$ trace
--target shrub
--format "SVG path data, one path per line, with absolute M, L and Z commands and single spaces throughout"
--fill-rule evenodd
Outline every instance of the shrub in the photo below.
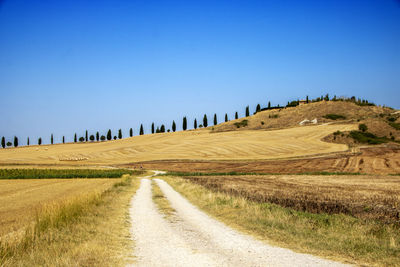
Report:
M 277 114 L 271 114 L 270 113 L 269 118 L 277 118 L 280 116 Z
M 265 124 L 264 121 L 261 121 L 261 125 L 264 125 Z
M 84 137 L 80 137 L 79 140 L 80 142 L 84 142 L 85 140 L 85 138 Z
M 106 139 L 106 138 L 103 134 L 100 138 L 101 141 L 105 141 Z
M 367 125 L 363 124 L 359 124 L 359 130 L 363 132 L 366 132 L 368 129 Z
M 323 116 L 323 118 L 329 119 L 332 120 L 345 119 L 347 118 L 343 115 L 337 114 L 325 114 L 327 115 Z
M 390 117 L 386 119 L 390 122 L 395 122 L 396 120 L 396 118 L 394 117 Z
M 234 123 L 234 124 L 237 128 L 244 127 L 248 126 L 248 120 L 241 120 L 243 121 L 239 122 Z
M 396 129 L 396 130 L 400 130 L 400 123 L 390 122 L 389 125 Z
M 94 142 L 93 141 L 95 140 L 95 136 L 94 135 L 90 135 L 90 141 Z
M 339 131 L 334 132 L 333 134 L 336 136 L 341 134 L 341 131 L 337 130 Z
M 378 137 L 373 134 L 368 132 L 352 131 L 351 131 L 349 136 L 353 138 L 355 140 L 361 143 L 375 144 L 379 144 L 388 142 L 388 139 L 384 137 Z
M 13 145 L 12 144 L 11 142 L 7 142 L 7 144 L 5 144 L 9 147 Z

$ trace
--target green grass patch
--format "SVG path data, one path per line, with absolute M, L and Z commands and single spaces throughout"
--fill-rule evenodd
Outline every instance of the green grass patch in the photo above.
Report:
M 389 125 L 397 130 L 400 130 L 400 123 L 390 122 L 389 121 Z
M 235 122 L 234 124 L 237 128 L 244 127 L 248 126 L 248 120 L 244 119 L 246 120 L 243 120 L 239 122 Z
M 337 114 L 327 114 L 324 116 L 322 117 L 328 119 L 333 120 L 345 119 L 347 118 L 343 115 Z
M 391 140 L 385 137 L 378 137 L 375 135 L 371 133 L 367 132 L 355 131 L 351 131 L 349 135 L 352 138 L 356 141 L 360 143 L 375 144 L 379 144 L 386 143 Z
M 35 179 L 64 178 L 121 178 L 125 174 L 133 175 L 137 175 L 142 174 L 142 171 L 129 170 L 121 169 L 99 170 L 93 169 L 0 169 L 0 179 Z

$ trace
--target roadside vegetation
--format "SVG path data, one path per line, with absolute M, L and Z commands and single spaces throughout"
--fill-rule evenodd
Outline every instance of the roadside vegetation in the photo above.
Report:
M 120 266 L 124 266 L 132 261 L 131 254 L 133 244 L 129 232 L 130 226 L 128 209 L 131 197 L 139 186 L 139 181 L 129 175 L 125 175 L 120 179 L 116 180 L 111 186 L 101 192 L 89 192 L 61 202 L 49 203 L 38 210 L 34 220 L 19 236 L 8 236 L 0 238 L 0 266 Z
M 207 212 L 212 216 L 239 230 L 278 246 L 290 248 L 300 252 L 313 254 L 344 262 L 362 265 L 393 266 L 398 266 L 400 254 L 400 232 L 398 226 L 371 219 L 362 219 L 341 213 L 337 214 L 315 213 L 288 208 L 268 202 L 253 201 L 245 197 L 228 192 L 223 192 L 216 190 L 211 190 L 201 185 L 192 183 L 182 178 L 165 176 L 164 179 L 191 202 Z
M 125 174 L 134 175 L 138 175 L 143 172 L 135 170 L 117 169 L 104 170 L 96 169 L 24 169 L 0 169 L 0 179 L 37 179 L 60 178 L 121 178 Z

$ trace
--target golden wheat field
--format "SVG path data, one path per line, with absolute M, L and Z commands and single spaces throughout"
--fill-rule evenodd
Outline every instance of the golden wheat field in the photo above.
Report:
M 34 219 L 36 213 L 45 205 L 72 199 L 81 195 L 97 192 L 101 192 L 111 187 L 116 181 L 116 179 L 23 179 L 19 180 L 0 180 L 0 237 L 12 233 L 21 229 L 28 224 Z
M 314 126 L 308 126 L 269 131 L 256 130 L 242 131 L 234 131 L 219 133 L 213 132 L 211 127 L 201 130 L 159 134 L 151 134 L 107 142 L 93 143 L 62 144 L 54 145 L 22 147 L 14 149 L 0 149 L 0 163 L 5 164 L 9 163 L 52 164 L 114 164 L 153 160 L 180 159 L 235 160 L 258 159 L 271 159 L 304 156 L 322 153 L 338 152 L 347 150 L 347 145 L 328 143 L 321 141 L 323 137 L 336 131 L 347 131 L 355 129 L 357 126 L 353 124 L 325 124 Z

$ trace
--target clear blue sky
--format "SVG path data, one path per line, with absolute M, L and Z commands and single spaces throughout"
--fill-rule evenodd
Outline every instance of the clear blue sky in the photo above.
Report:
M 243 117 L 246 105 L 250 105 L 252 112 L 258 102 L 264 107 L 269 100 L 274 104 L 285 104 L 289 100 L 310 96 L 314 98 L 322 94 L 345 96 L 353 95 L 400 109 L 400 2 L 395 0 L 341 0 L 289 1 L 285 0 L 243 1 L 228 0 L 224 1 L 85 1 L 40 1 L 0 0 L 0 135 L 10 139 L 16 134 L 24 145 L 27 136 L 31 136 L 31 143 L 36 143 L 39 135 L 48 143 L 52 132 L 57 143 L 63 134 L 69 142 L 76 131 L 81 137 L 87 128 L 91 134 L 98 130 L 103 134 L 110 128 L 115 132 L 121 127 L 126 137 L 131 126 L 137 135 L 142 122 L 148 134 L 152 121 L 158 125 L 165 124 L 168 130 L 174 118 L 180 130 L 183 116 L 187 116 L 191 128 L 194 118 L 201 119 L 205 112 L 210 118 L 217 112 L 220 121 L 227 111 L 231 119 L 236 110 Z

